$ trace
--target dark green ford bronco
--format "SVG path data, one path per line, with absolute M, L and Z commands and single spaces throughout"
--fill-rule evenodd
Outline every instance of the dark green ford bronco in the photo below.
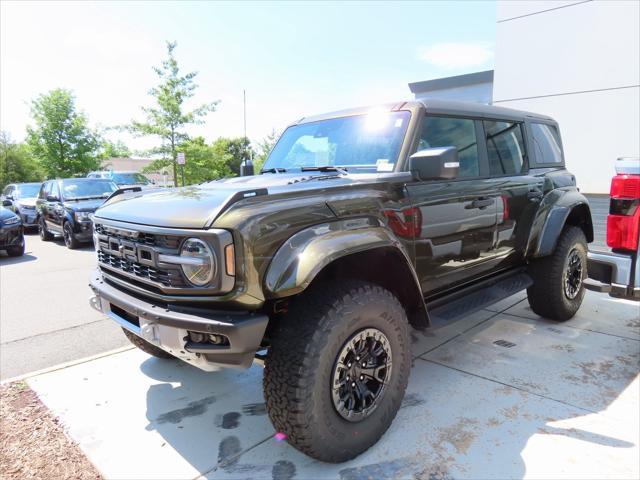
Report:
M 374 109 L 357 109 L 303 119 L 286 128 L 259 175 L 226 179 L 196 186 L 158 191 L 118 190 L 94 216 L 98 266 L 91 279 L 92 305 L 120 324 L 134 345 L 156 357 L 176 357 L 206 371 L 224 367 L 247 368 L 257 359 L 264 363 L 264 394 L 272 423 L 298 450 L 323 461 L 340 462 L 354 457 L 375 443 L 391 424 L 403 398 L 411 369 L 410 328 L 427 329 L 434 318 L 452 320 L 526 288 L 531 308 L 541 316 L 558 321 L 569 320 L 581 305 L 587 271 L 587 245 L 594 237 L 588 200 L 577 190 L 575 177 L 567 171 L 557 123 L 549 117 L 499 107 L 436 101 L 401 103 Z

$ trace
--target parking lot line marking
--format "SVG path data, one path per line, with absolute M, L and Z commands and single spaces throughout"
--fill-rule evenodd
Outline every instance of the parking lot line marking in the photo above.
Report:
M 87 357 L 62 363 L 58 365 L 35 371 L 0 381 L 0 385 L 22 380 L 71 367 L 77 365 L 85 363 L 105 357 L 113 355 L 137 348 L 132 345 L 111 350 Z

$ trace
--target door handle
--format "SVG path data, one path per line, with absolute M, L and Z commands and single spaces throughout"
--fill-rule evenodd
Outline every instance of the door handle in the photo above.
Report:
M 465 209 L 483 209 L 489 206 L 494 204 L 495 200 L 492 198 L 486 198 L 482 199 L 478 199 L 473 201 L 465 206 Z

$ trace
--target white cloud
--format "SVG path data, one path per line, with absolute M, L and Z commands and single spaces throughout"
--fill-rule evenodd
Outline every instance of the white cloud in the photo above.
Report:
M 476 67 L 484 65 L 493 58 L 493 45 L 486 43 L 440 43 L 432 45 L 423 49 L 420 55 L 422 59 L 437 67 L 447 69 L 458 69 L 470 67 Z

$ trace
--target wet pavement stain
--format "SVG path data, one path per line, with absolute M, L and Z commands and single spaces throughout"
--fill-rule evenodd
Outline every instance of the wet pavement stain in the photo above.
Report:
M 230 468 L 237 464 L 242 450 L 240 440 L 235 436 L 228 436 L 221 441 L 218 448 L 218 462 L 221 468 L 225 469 Z
M 273 465 L 272 472 L 272 480 L 290 480 L 294 478 L 296 474 L 296 469 L 295 464 L 289 461 L 284 460 L 280 460 Z
M 201 415 L 201 414 L 205 413 L 209 405 L 213 404 L 216 400 L 216 396 L 210 396 L 199 400 L 190 402 L 186 407 L 170 411 L 159 415 L 154 421 L 159 424 L 169 423 L 176 424 L 181 422 L 184 418 Z
M 248 404 L 242 405 L 242 411 L 245 415 L 254 416 L 266 415 L 267 412 L 265 403 L 254 403 L 252 404 Z
M 239 425 L 239 420 L 242 415 L 237 412 L 229 412 L 222 415 L 217 415 L 215 421 L 215 425 L 220 428 L 227 429 L 236 429 Z
M 425 399 L 418 395 L 414 393 L 410 393 L 406 394 L 401 404 L 400 408 L 406 408 L 418 406 L 425 404 Z

